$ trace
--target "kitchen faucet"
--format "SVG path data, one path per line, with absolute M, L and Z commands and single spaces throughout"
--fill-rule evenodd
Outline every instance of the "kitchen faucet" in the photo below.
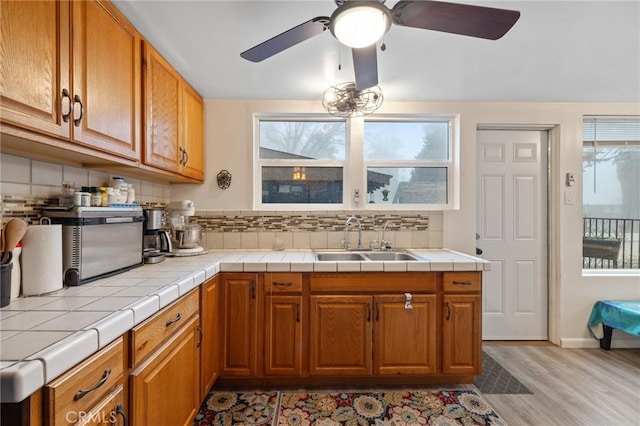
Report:
M 387 226 L 392 222 L 388 220 L 387 220 L 384 225 L 382 231 L 382 236 L 381 240 L 380 249 L 381 251 L 385 251 L 391 249 L 391 241 L 385 240 L 385 234 Z
M 354 215 L 346 220 L 344 229 L 344 233 L 342 242 L 345 250 L 350 250 L 350 243 L 348 240 L 349 225 L 354 219 L 357 224 L 358 228 L 358 238 L 357 249 L 363 249 L 362 242 L 362 228 L 360 220 Z

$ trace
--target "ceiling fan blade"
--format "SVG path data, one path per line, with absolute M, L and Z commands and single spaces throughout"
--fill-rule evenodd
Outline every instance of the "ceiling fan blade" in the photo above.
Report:
M 509 31 L 520 17 L 520 12 L 518 11 L 435 1 L 425 1 L 401 0 L 392 8 L 392 20 L 399 25 L 463 35 L 486 39 L 497 40 Z
M 329 17 L 317 17 L 310 20 L 288 30 L 280 34 L 241 53 L 240 56 L 245 59 L 254 62 L 260 62 L 297 44 L 323 32 L 328 28 Z
M 367 47 L 352 49 L 352 53 L 356 84 L 356 89 L 360 91 L 378 84 L 377 55 L 377 47 L 375 43 Z

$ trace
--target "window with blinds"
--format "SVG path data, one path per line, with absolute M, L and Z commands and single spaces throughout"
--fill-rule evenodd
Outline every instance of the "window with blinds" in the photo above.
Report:
M 586 116 L 583 120 L 583 269 L 602 269 L 639 268 L 640 236 L 640 116 L 621 117 Z

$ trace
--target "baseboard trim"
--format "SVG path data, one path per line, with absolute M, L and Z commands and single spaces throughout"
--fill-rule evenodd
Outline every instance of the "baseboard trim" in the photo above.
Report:
M 561 338 L 561 348 L 599 348 L 599 340 L 591 338 Z M 636 338 L 620 338 L 616 339 L 615 336 L 612 340 L 611 345 L 611 349 L 622 348 L 620 349 L 629 348 L 640 348 L 640 339 Z

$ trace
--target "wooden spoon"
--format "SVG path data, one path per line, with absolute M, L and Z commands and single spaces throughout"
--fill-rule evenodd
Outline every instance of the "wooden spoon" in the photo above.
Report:
M 18 243 L 23 237 L 25 233 L 28 226 L 27 222 L 21 219 L 17 218 L 13 218 L 8 221 L 5 226 L 3 235 L 4 239 L 4 243 L 3 248 L 6 251 L 13 251 Z

